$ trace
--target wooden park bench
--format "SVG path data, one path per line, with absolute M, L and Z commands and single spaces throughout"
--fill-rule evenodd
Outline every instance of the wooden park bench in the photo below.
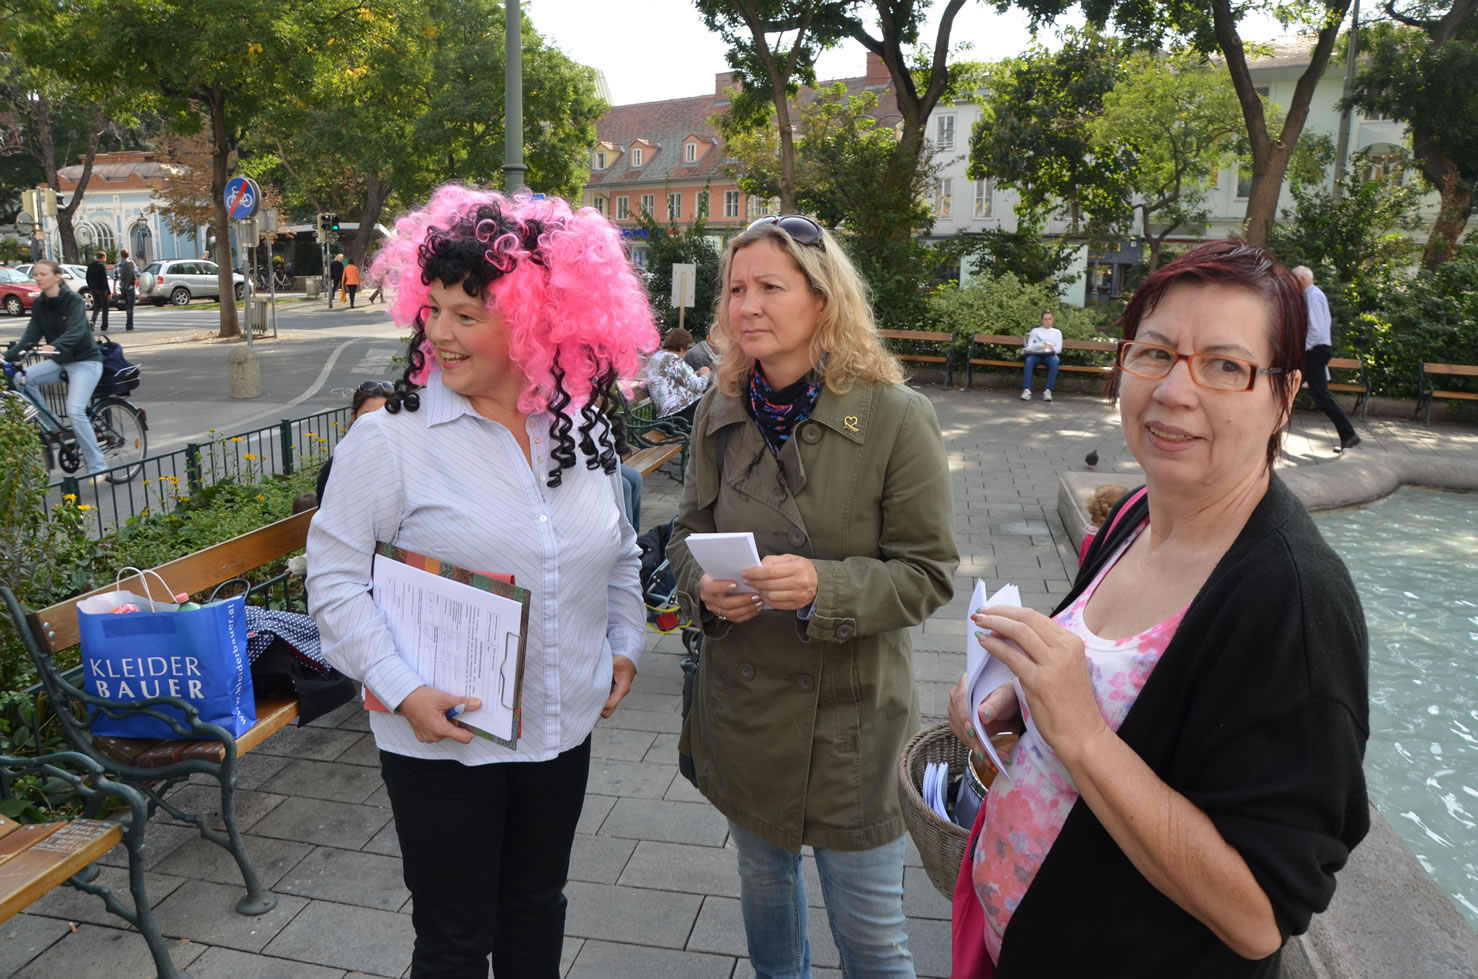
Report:
M 677 474 L 669 468 L 666 474 L 680 483 L 684 481 L 691 433 L 689 422 L 681 416 L 653 417 L 652 401 L 645 398 L 622 406 L 628 444 L 633 448 L 633 452 L 621 462 L 646 476 L 657 471 L 673 460 L 677 460 Z
M 22 774 L 37 774 L 69 783 L 93 809 L 109 798 L 124 800 L 132 818 L 126 822 L 81 818 L 63 822 L 21 824 L 0 816 L 0 924 L 8 920 L 63 883 L 102 898 L 107 909 L 137 929 L 147 943 L 160 978 L 171 979 L 180 976 L 152 914 L 150 899 L 147 894 L 142 853 L 149 809 L 145 796 L 136 787 L 109 779 L 98 761 L 77 752 L 61 752 L 39 757 L 23 758 L 0 756 L 0 779 L 7 780 Z M 134 907 L 123 905 L 107 886 L 97 883 L 94 862 L 121 841 L 129 856 L 129 887 Z
M 1357 394 L 1355 408 L 1360 409 L 1362 419 L 1367 418 L 1370 387 L 1367 371 L 1362 361 L 1357 358 L 1332 357 L 1328 364 L 1329 370 L 1352 371 L 1356 372 L 1355 382 L 1336 381 L 1332 376 L 1327 386 L 1331 392 Z
M 983 348 L 998 347 L 1019 350 L 1025 346 L 1025 337 L 1017 335 L 998 335 L 978 333 L 972 336 L 967 361 L 967 388 L 973 386 L 973 371 L 976 366 L 1003 368 L 1019 371 L 1023 369 L 1024 355 L 1011 360 L 988 357 L 989 349 L 981 349 L 977 357 L 977 347 Z M 1066 339 L 1063 346 L 1063 353 L 1075 351 L 1093 354 L 1103 353 L 1114 354 L 1117 350 L 1117 344 L 1111 341 L 1071 340 Z M 1060 354 L 1059 359 L 1059 372 L 1078 373 L 1102 377 L 1107 376 L 1112 369 L 1112 363 L 1102 364 L 1065 363 Z
M 901 361 L 936 367 L 943 366 L 946 376 L 945 383 L 948 388 L 952 385 L 955 337 L 950 333 L 938 331 L 879 329 L 877 334 L 885 340 L 908 343 L 904 350 L 894 350 L 894 355 Z M 927 352 L 936 349 L 940 352 Z
M 1436 364 L 1423 362 L 1421 366 L 1420 381 L 1419 409 L 1424 403 L 1426 424 L 1430 425 L 1432 404 L 1436 397 L 1461 400 L 1478 400 L 1478 393 L 1466 390 L 1436 390 L 1431 376 L 1436 375 L 1478 378 L 1478 366 L 1449 364 Z
M 111 585 L 37 611 L 26 612 L 9 589 L 0 585 L 0 593 L 39 675 L 40 684 L 71 752 L 83 758 L 89 770 L 100 772 L 140 793 L 145 802 L 134 813 L 139 832 L 158 807 L 197 828 L 203 838 L 224 847 L 238 863 L 247 892 L 236 907 L 244 915 L 260 915 L 272 909 L 278 900 L 261 883 L 243 842 L 234 809 L 237 759 L 300 715 L 295 695 L 257 696 L 255 725 L 236 739 L 219 726 L 200 722 L 196 708 L 179 698 L 166 696 L 130 703 L 100 699 L 85 693 L 81 666 L 62 673 L 51 657 L 79 644 L 77 605 L 83 598 L 116 589 Z M 170 587 L 196 595 L 208 595 L 215 586 L 271 564 L 304 547 L 313 509 L 154 568 Z M 111 716 L 142 714 L 169 722 L 182 738 L 165 740 L 92 737 L 88 707 L 105 707 Z M 166 798 L 172 787 L 198 772 L 213 777 L 220 785 L 220 815 L 226 830 L 224 835 L 210 827 L 207 814 L 184 812 Z M 284 573 L 251 587 L 247 595 L 271 600 L 273 589 L 280 589 L 285 603 L 288 574 Z M 137 576 L 123 579 L 116 587 L 142 594 L 146 591 Z M 163 705 L 184 711 L 183 722 L 157 710 Z M 85 814 L 95 816 L 105 797 L 99 794 Z M 130 874 L 140 867 L 136 850 L 130 847 Z

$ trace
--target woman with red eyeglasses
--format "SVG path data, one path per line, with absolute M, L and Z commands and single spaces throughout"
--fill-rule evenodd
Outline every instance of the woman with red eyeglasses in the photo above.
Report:
M 758 977 L 811 975 L 802 846 L 811 846 L 832 933 L 846 976 L 909 977 L 915 975 L 903 913 L 904 828 L 895 777 L 898 754 L 920 724 L 909 631 L 951 598 L 958 555 L 954 538 L 950 472 L 932 405 L 904 383 L 901 369 L 878 337 L 863 282 L 836 240 L 805 216 L 764 218 L 730 241 L 722 261 L 714 338 L 721 351 L 714 387 L 697 406 L 685 491 L 670 551 L 683 610 L 704 629 L 703 649 L 679 749 L 691 755 L 697 788 L 727 817 L 738 860 L 741 907 L 751 965 Z M 743 581 L 715 580 L 698 565 L 685 543 L 693 532 L 752 532 L 761 564 L 743 571 Z
M 1110 386 L 1117 392 L 1125 440 L 1144 471 L 1146 488 L 1120 501 L 1087 552 L 1073 589 L 1050 617 L 1027 609 L 994 607 L 978 611 L 973 621 L 992 633 L 980 643 L 1017 676 L 976 704 L 967 703 L 963 678 L 951 693 L 950 716 L 955 733 L 978 754 L 982 737 L 1009 730 L 1022 735 L 980 811 L 955 894 L 954 976 L 1277 976 L 1282 945 L 1330 903 L 1338 870 L 1370 826 L 1361 762 L 1367 734 L 1367 638 L 1362 610 L 1347 571 L 1273 468 L 1300 382 L 1307 314 L 1298 282 L 1261 249 L 1233 240 L 1201 245 L 1151 276 L 1136 291 L 1121 320 L 1124 338 Z

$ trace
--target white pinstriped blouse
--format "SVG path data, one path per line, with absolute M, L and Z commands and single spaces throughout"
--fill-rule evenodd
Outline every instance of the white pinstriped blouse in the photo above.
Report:
M 423 681 L 397 651 L 370 593 L 372 549 L 378 539 L 473 570 L 515 574 L 516 583 L 532 591 L 523 693 L 522 733 L 516 751 L 477 737 L 466 746 L 447 739 L 432 745 L 417 741 L 406 718 L 373 711 L 370 725 L 380 749 L 413 757 L 457 760 L 470 765 L 504 761 L 545 761 L 580 744 L 592 730 L 610 691 L 613 654 L 625 655 L 638 665 L 645 645 L 645 611 L 639 585 L 639 553 L 632 528 L 622 515 L 620 475 L 585 468 L 583 454 L 555 489 L 548 486 L 551 415 L 540 412 L 527 420 L 533 468 L 506 427 L 478 415 L 464 397 L 443 387 L 434 371 L 416 413 L 375 411 L 360 418 L 337 448 L 324 499 L 308 534 L 308 591 L 327 660 L 345 674 L 360 680 L 392 710 Z

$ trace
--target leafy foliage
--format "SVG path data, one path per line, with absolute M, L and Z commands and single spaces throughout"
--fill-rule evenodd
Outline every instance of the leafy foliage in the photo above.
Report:
M 718 282 L 719 252 L 707 230 L 708 212 L 705 195 L 700 195 L 698 212 L 693 222 L 683 230 L 674 222 L 664 227 L 643 209 L 636 214 L 640 230 L 646 231 L 647 259 L 645 282 L 653 312 L 663 333 L 677 326 L 681 317 L 686 329 L 698 340 L 707 335 L 721 290 Z M 680 317 L 680 309 L 671 305 L 672 285 L 672 265 L 679 263 L 696 264 L 695 306 Z
M 956 336 L 956 351 L 964 353 L 974 333 L 1023 336 L 1040 323 L 1043 311 L 1053 311 L 1055 326 L 1062 331 L 1065 339 L 1104 340 L 1114 338 L 1104 335 L 1102 318 L 1093 311 L 1061 303 L 1053 283 L 1045 281 L 1027 281 L 1008 271 L 994 276 L 981 276 L 973 279 L 964 287 L 949 285 L 935 289 L 928 298 L 929 328 L 949 332 Z

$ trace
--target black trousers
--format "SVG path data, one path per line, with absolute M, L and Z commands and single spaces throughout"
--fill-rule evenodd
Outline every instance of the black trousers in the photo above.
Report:
M 567 904 L 563 892 L 589 770 L 591 739 L 580 745 L 547 762 L 466 766 L 454 761 L 418 759 L 383 751 L 379 754 L 403 856 L 403 878 L 414 899 L 413 916 L 416 938 L 410 975 L 416 979 L 487 979 L 490 954 L 496 979 L 558 979 Z
M 137 291 L 136 286 L 130 286 L 123 289 L 124 308 L 126 315 L 126 330 L 134 330 L 133 317 Z
M 359 287 L 357 284 L 349 284 L 344 287 L 347 293 L 350 307 L 354 307 L 356 295 Z
M 1304 379 L 1308 383 L 1310 392 L 1318 407 L 1328 416 L 1335 426 L 1342 443 L 1356 436 L 1354 428 L 1329 391 L 1326 370 L 1332 355 L 1332 346 L 1320 344 L 1306 350 L 1304 366 Z
M 105 292 L 101 294 L 94 292 L 93 297 L 94 301 L 91 318 L 91 325 L 95 327 L 100 313 L 102 320 L 102 331 L 106 332 L 108 328 L 108 317 L 111 295 Z

